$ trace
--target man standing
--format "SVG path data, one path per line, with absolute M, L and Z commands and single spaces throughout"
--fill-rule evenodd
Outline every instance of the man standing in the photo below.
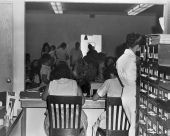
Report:
M 130 34 L 128 34 L 127 37 L 126 41 L 128 49 L 125 50 L 123 55 L 119 57 L 119 58 L 117 61 L 116 66 L 118 73 L 118 74 L 123 85 L 124 86 L 122 94 L 122 104 L 126 113 L 127 116 L 130 123 L 129 136 L 135 136 L 136 124 L 136 88 L 137 70 L 136 61 L 136 57 L 135 53 L 140 49 L 140 42 L 142 41 L 142 37 L 138 34 L 132 33 Z
M 82 52 L 80 49 L 80 44 L 81 43 L 77 42 L 75 43 L 75 47 L 71 49 L 70 56 L 70 65 L 72 68 L 73 70 L 75 65 L 78 61 L 78 60 L 82 58 L 83 57 Z

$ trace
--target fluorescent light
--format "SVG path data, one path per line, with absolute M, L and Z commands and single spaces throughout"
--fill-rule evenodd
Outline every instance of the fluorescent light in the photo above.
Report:
M 127 12 L 129 16 L 130 15 L 136 15 L 151 7 L 155 4 L 139 4 L 137 5 L 131 9 Z
M 63 12 L 62 4 L 59 2 L 51 2 L 51 5 L 53 9 L 55 14 L 62 14 Z

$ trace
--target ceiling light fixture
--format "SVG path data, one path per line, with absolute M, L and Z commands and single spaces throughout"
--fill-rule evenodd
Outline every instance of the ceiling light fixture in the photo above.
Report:
M 53 9 L 55 14 L 63 14 L 63 10 L 62 5 L 60 2 L 51 2 L 51 5 Z
M 129 16 L 130 15 L 136 15 L 151 7 L 155 4 L 139 4 L 137 5 L 131 9 L 127 12 Z

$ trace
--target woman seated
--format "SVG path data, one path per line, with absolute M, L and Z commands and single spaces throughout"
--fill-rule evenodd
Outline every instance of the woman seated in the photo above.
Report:
M 116 68 L 114 66 L 110 66 L 108 73 L 110 77 L 109 79 L 105 80 L 105 81 L 102 86 L 98 89 L 96 94 L 93 97 L 93 99 L 94 101 L 98 100 L 101 96 L 102 97 L 106 95 L 109 97 L 121 97 L 122 89 L 122 87 L 117 76 L 118 76 L 117 73 Z M 94 136 L 96 135 L 96 131 L 98 127 L 100 127 L 104 129 L 106 128 L 106 112 L 103 112 L 98 118 L 94 125 L 93 126 L 93 134 Z
M 113 56 L 109 56 L 105 59 L 103 71 L 103 77 L 105 81 L 106 79 L 110 78 L 110 76 L 108 72 L 110 71 L 110 68 L 115 67 L 116 62 L 116 58 L 112 57 Z
M 81 89 L 78 86 L 76 81 L 71 79 L 70 80 L 71 73 L 69 68 L 67 64 L 63 63 L 61 63 L 61 64 L 57 66 L 53 72 L 54 78 L 49 84 L 49 85 L 46 90 L 43 94 L 43 100 L 47 100 L 46 99 L 48 95 L 53 95 L 70 96 L 82 96 L 83 100 L 83 105 L 85 101 L 85 97 L 84 99 Z M 87 121 L 87 117 L 83 110 L 82 109 L 81 120 L 81 128 L 83 128 L 80 135 L 83 136 L 87 135 L 86 134 L 87 125 L 88 125 Z M 48 112 L 47 115 L 45 119 L 44 126 L 45 131 L 47 135 L 48 136 L 49 134 L 49 125 Z

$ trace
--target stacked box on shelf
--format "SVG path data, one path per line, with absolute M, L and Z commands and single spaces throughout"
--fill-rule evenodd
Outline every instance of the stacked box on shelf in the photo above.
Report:
M 158 104 L 158 123 L 159 133 L 162 134 L 169 136 L 170 136 L 170 85 L 169 81 L 168 81 L 164 79 L 163 81 L 160 81 L 159 86 L 159 94 L 157 102 Z
M 140 81 L 139 90 L 137 94 L 139 99 L 138 103 L 137 101 L 138 107 L 137 105 L 138 110 L 137 113 L 139 114 L 138 118 L 139 126 L 137 131 L 137 135 L 140 136 L 170 136 L 170 58 L 170 35 L 159 34 L 157 35 L 148 35 L 146 39 L 146 45 L 142 47 L 141 46 L 140 55 L 141 60 L 140 67 Z M 144 104 L 144 100 L 146 104 Z

